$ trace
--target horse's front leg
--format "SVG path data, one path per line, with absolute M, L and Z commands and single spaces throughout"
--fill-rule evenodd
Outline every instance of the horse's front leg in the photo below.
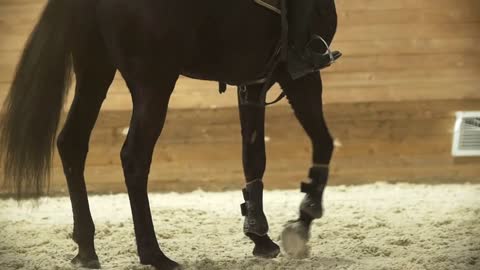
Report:
M 253 254 L 260 257 L 273 258 L 279 254 L 280 250 L 279 246 L 274 243 L 267 234 L 269 229 L 267 220 L 263 210 L 263 177 L 265 169 L 266 160 L 264 134 L 265 106 L 248 105 L 241 103 L 239 94 L 239 107 L 241 124 L 243 165 L 246 181 L 246 186 L 243 190 L 243 194 L 245 202 L 241 207 L 242 213 L 245 217 L 243 231 L 255 244 Z M 253 85 L 248 87 L 245 98 L 249 103 L 262 103 L 265 101 L 261 94 L 262 85 Z
M 330 162 L 334 148 L 333 140 L 327 128 L 323 113 L 322 100 L 322 83 L 319 73 L 314 73 L 297 80 L 292 80 L 286 75 L 280 83 L 285 92 L 298 120 L 310 138 L 313 146 L 312 166 L 309 172 L 309 179 L 307 183 L 302 183 L 301 191 L 306 194 L 300 206 L 299 218 L 287 224 L 282 234 L 282 245 L 287 253 L 294 256 L 307 256 L 308 249 L 306 244 L 309 238 L 312 220 L 321 218 L 323 214 L 323 208 L 322 204 L 323 192 L 327 184 L 328 175 Z
M 150 208 L 147 190 L 148 178 L 154 147 L 163 128 L 166 117 L 170 95 L 177 79 L 178 75 L 170 75 L 166 71 L 160 72 L 165 78 L 160 77 L 157 81 L 153 80 L 138 80 L 129 73 L 123 72 L 131 93 L 133 102 L 133 112 L 127 138 L 121 152 L 121 159 L 132 212 L 138 253 L 141 263 L 145 265 L 151 265 L 158 269 L 167 270 L 180 269 L 179 265 L 167 257 L 162 251 L 157 241 Z

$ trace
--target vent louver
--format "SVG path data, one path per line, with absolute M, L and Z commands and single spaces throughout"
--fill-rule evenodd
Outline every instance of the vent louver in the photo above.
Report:
M 480 156 L 480 112 L 457 112 L 457 118 L 454 129 L 452 152 L 452 156 Z

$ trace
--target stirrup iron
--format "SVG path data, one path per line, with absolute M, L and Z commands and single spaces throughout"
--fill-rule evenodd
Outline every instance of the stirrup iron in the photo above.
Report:
M 342 56 L 342 54 L 338 51 L 332 51 L 330 47 L 326 41 L 321 36 L 314 34 L 310 40 L 305 46 L 305 48 L 309 48 L 311 44 L 312 43 L 317 40 L 319 40 L 322 42 L 326 49 L 325 53 L 321 54 L 322 53 L 317 53 L 312 50 L 312 52 L 316 55 L 323 56 L 328 55 L 330 59 L 330 61 L 327 66 L 329 66 L 334 63 L 335 63 L 336 60 Z

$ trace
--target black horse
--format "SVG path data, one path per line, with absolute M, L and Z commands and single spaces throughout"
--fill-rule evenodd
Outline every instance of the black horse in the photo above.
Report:
M 74 216 L 73 240 L 78 244 L 79 251 L 73 262 L 89 268 L 99 268 L 100 264 L 94 247 L 94 224 L 90 213 L 84 176 L 84 170 L 90 135 L 116 70 L 120 71 L 131 92 L 133 107 L 129 132 L 121 152 L 121 158 L 132 211 L 138 252 L 141 263 L 163 269 L 174 269 L 179 266 L 162 252 L 156 239 L 150 211 L 147 190 L 148 175 L 154 146 L 163 128 L 170 96 L 180 75 L 237 85 L 257 79 L 263 72 L 281 36 L 281 17 L 249 0 L 212 0 L 204 1 L 182 0 L 49 0 L 47 5 L 25 48 L 4 107 L 1 129 L 1 141 L 6 183 L 16 191 L 19 197 L 29 195 L 37 197 L 43 193 L 47 184 L 59 120 L 73 67 L 76 77 L 75 97 L 64 127 L 58 137 L 57 143 L 68 185 Z M 327 181 L 328 169 L 334 146 L 325 122 L 322 110 L 322 83 L 319 71 L 293 81 L 283 64 L 279 64 L 273 74 L 273 81 L 280 84 L 313 146 L 313 164 L 309 174 L 310 182 L 301 186 L 306 195 L 300 207 L 300 219 L 288 223 L 283 234 L 284 245 L 289 253 L 300 243 L 300 249 L 308 239 L 311 221 L 322 216 L 322 194 Z M 266 162 L 264 135 L 264 106 L 242 106 L 240 110 L 243 144 L 243 163 L 247 185 L 244 192 L 246 203 L 241 206 L 245 216 L 244 231 L 255 243 L 254 256 L 276 257 L 281 250 L 267 235 L 268 225 L 262 209 L 263 176 Z M 317 0 L 316 14 L 311 27 L 330 44 L 336 31 L 337 19 L 333 0 Z M 258 100 L 262 93 L 263 83 L 248 85 L 248 99 Z

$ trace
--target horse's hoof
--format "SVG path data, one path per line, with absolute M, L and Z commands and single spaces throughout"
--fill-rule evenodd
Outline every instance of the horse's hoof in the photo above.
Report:
M 254 248 L 253 253 L 254 256 L 268 259 L 272 259 L 277 257 L 280 252 L 280 247 L 272 241 L 270 239 L 270 242 L 263 244 L 256 244 Z
M 94 269 L 100 269 L 101 267 L 100 263 L 97 256 L 93 256 L 89 257 L 85 256 L 82 256 L 79 254 L 71 260 L 71 263 L 75 265 L 83 268 Z
M 272 241 L 268 235 L 264 235 L 260 236 L 255 234 L 250 233 L 246 233 L 246 234 L 255 244 L 254 251 L 253 249 L 253 254 L 254 256 L 263 258 L 270 259 L 277 257 L 280 252 L 280 247 Z
M 309 249 L 307 244 L 309 239 L 309 231 L 308 227 L 300 221 L 292 221 L 287 224 L 284 229 L 281 236 L 281 240 L 282 246 L 285 252 L 290 256 L 296 258 L 303 258 L 308 257 Z
M 160 256 L 154 259 L 142 260 L 141 259 L 141 264 L 146 265 L 150 265 L 154 267 L 155 269 L 164 270 L 180 270 L 182 269 L 181 265 L 170 259 L 164 256 Z

